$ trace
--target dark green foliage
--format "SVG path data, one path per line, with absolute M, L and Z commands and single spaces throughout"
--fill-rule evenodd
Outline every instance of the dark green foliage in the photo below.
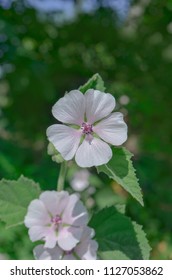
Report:
M 109 207 L 102 210 L 98 213 L 93 216 L 91 220 L 89 225 L 94 228 L 96 233 L 95 238 L 99 244 L 99 255 L 104 259 L 117 259 L 115 260 L 124 259 L 139 259 L 137 260 L 145 259 L 149 259 L 150 246 L 148 244 L 145 234 L 142 230 L 141 226 L 137 225 L 138 224 L 132 222 L 130 219 L 119 212 L 113 207 Z

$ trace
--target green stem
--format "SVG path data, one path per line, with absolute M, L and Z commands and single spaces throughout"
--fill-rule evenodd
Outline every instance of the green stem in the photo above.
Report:
M 66 177 L 67 167 L 67 162 L 63 161 L 65 162 L 62 162 L 61 166 L 58 180 L 57 185 L 57 191 L 60 191 L 64 189 L 65 175 Z
M 75 253 L 77 252 L 73 252 L 73 254 L 77 260 L 81 260 L 80 257 Z

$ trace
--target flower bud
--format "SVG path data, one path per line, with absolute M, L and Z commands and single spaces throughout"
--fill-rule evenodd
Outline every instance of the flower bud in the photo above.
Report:
M 47 151 L 48 155 L 49 155 L 51 156 L 53 161 L 57 163 L 62 163 L 64 160 L 60 153 L 57 151 L 53 144 L 49 142 L 47 149 Z

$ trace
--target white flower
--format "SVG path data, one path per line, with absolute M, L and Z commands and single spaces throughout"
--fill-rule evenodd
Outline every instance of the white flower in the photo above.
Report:
M 47 136 L 49 140 L 61 154 L 65 160 L 71 160 L 75 155 L 75 161 L 79 166 L 84 167 L 98 166 L 106 163 L 112 158 L 112 151 L 110 147 L 107 143 L 118 146 L 125 142 L 127 138 L 127 126 L 124 121 L 122 113 L 116 112 L 117 113 L 112 113 L 115 107 L 115 98 L 110 94 L 101 92 L 97 90 L 89 89 L 84 95 L 78 90 L 71 91 L 62 98 L 58 100 L 56 104 L 53 106 L 52 113 L 56 119 L 68 125 L 58 124 L 52 125 L 47 130 Z M 78 126 L 74 129 L 73 125 Z
M 39 245 L 35 247 L 34 252 L 35 259 L 40 260 L 78 260 L 76 259 L 85 260 L 95 260 L 97 257 L 97 253 L 98 245 L 96 241 L 91 239 L 94 235 L 94 231 L 91 228 L 85 227 L 81 238 L 80 243 L 77 244 L 76 247 L 69 251 L 65 251 L 63 250 L 58 246 L 57 246 L 52 249 L 45 248 L 43 245 Z
M 89 185 L 89 180 L 90 172 L 89 174 L 88 170 L 80 170 L 76 172 L 75 173 L 70 183 L 72 188 L 76 191 L 81 192 L 86 189 Z
M 88 223 L 88 217 L 86 209 L 81 202 L 76 194 L 69 195 L 68 192 L 63 191 L 59 192 L 53 191 L 45 191 L 40 195 L 39 199 L 34 200 L 30 203 L 27 214 L 24 221 L 25 225 L 29 228 L 29 236 L 32 241 L 43 240 L 45 241 L 45 247 L 50 248 L 54 248 L 57 244 L 64 250 L 72 250 L 80 240 L 83 232 L 83 227 Z

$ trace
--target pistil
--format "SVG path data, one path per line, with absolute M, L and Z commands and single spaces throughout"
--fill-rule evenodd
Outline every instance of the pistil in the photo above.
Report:
M 92 124 L 89 124 L 85 122 L 83 122 L 81 127 L 82 131 L 82 133 L 88 135 L 88 134 L 92 134 L 93 132 L 93 128 Z
M 57 216 L 51 218 L 51 222 L 56 226 L 59 226 L 57 225 L 61 224 L 62 220 L 60 216 L 59 215 L 55 215 Z

